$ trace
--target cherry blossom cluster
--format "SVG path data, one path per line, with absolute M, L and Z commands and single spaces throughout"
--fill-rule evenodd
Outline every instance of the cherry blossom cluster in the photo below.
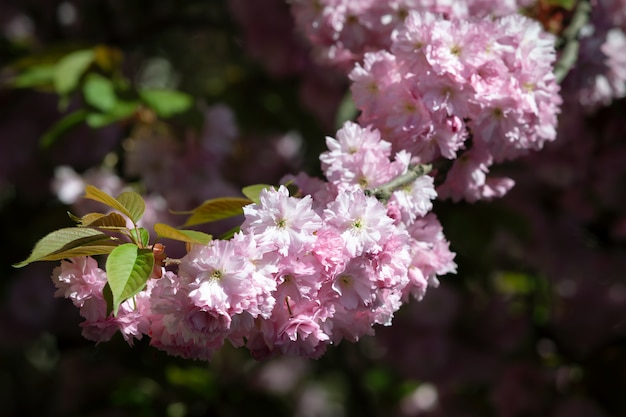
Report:
M 440 197 L 472 201 L 502 196 L 513 186 L 513 180 L 506 178 L 491 178 L 486 176 L 492 163 L 515 158 L 531 150 L 541 149 L 545 142 L 554 140 L 561 99 L 553 71 L 555 59 L 554 38 L 543 30 L 539 23 L 523 16 L 514 14 L 495 19 L 487 18 L 448 19 L 440 14 L 413 11 L 408 14 L 403 26 L 393 33 L 390 49 L 366 53 L 363 62 L 356 65 L 350 74 L 354 100 L 361 113 L 359 122 L 377 127 L 392 144 L 395 151 L 405 149 L 422 163 L 452 160 L 445 181 L 438 189 Z
M 531 4 L 533 0 L 391 0 L 387 1 L 371 0 L 290 0 L 292 12 L 298 26 L 313 45 L 316 58 L 320 61 L 348 69 L 356 62 L 361 60 L 365 53 L 389 48 L 391 44 L 391 33 L 401 26 L 410 11 L 422 11 L 442 14 L 450 18 L 463 19 L 470 17 L 501 16 L 514 13 L 520 8 Z
M 355 341 L 364 335 L 373 334 L 375 324 L 389 325 L 396 310 L 411 297 L 421 299 L 429 286 L 438 285 L 438 276 L 456 271 L 454 259 L 436 216 L 431 212 L 435 191 L 432 177 L 424 175 L 392 192 L 388 201 L 380 201 L 367 191 L 386 184 L 411 170 L 411 155 L 405 150 L 392 155 L 392 144 L 381 139 L 379 130 L 347 122 L 334 138 L 327 138 L 328 150 L 320 156 L 327 181 L 300 174 L 289 179 L 301 189 L 292 196 L 286 186 L 263 190 L 258 202 L 244 207 L 245 218 L 240 231 L 231 240 L 215 240 L 209 245 L 195 245 L 181 260 L 177 271 L 164 270 L 161 278 L 149 280 L 146 289 L 122 304 L 117 317 L 107 314 L 103 290 L 107 276 L 94 259 L 86 257 L 64 261 L 52 272 L 57 294 L 71 299 L 83 317 L 83 335 L 90 340 L 105 341 L 118 331 L 130 343 L 147 335 L 150 339 L 150 344 L 171 354 L 187 358 L 206 360 L 227 341 L 236 346 L 246 346 L 254 357 L 263 358 L 277 354 L 319 357 L 329 345 L 344 340 Z
M 406 148 L 420 163 L 440 162 L 447 180 L 437 189 L 441 198 L 472 201 L 503 196 L 514 184 L 511 178 L 486 176 L 492 165 L 542 148 L 545 142 L 555 140 L 557 117 L 562 102 L 554 73 L 555 53 L 555 38 L 543 30 L 539 23 L 518 13 L 519 8 L 531 6 L 529 1 L 466 1 L 398 0 L 381 2 L 370 0 L 293 0 L 292 12 L 321 61 L 338 66 L 350 74 L 354 101 L 361 114 L 359 120 L 362 125 L 374 125 L 392 144 L 395 152 Z M 618 56 L 612 49 L 605 52 L 613 60 Z
M 150 279 L 145 289 L 122 305 L 117 316 L 109 315 L 103 291 L 107 275 L 91 257 L 64 261 L 52 274 L 60 295 L 70 298 L 81 311 L 84 337 L 103 342 L 119 331 L 130 344 L 146 335 L 153 346 L 180 357 L 208 360 L 227 341 L 236 347 L 246 346 L 254 357 L 263 358 L 277 354 L 319 357 L 329 345 L 373 334 L 375 325 L 389 325 L 395 312 L 411 297 L 422 299 L 428 286 L 438 285 L 438 276 L 455 271 L 454 256 L 432 211 L 432 200 L 439 197 L 472 201 L 504 195 L 514 184 L 510 178 L 487 178 L 490 165 L 536 150 L 555 137 L 556 118 L 561 101 L 553 72 L 554 40 L 536 22 L 517 14 L 482 17 L 488 13 L 481 2 L 438 4 L 361 1 L 314 2 L 312 11 L 321 14 L 339 33 L 326 28 L 318 33 L 330 36 L 329 44 L 347 46 L 348 55 L 338 61 L 350 63 L 353 99 L 360 112 L 359 123 L 347 122 L 327 144 L 328 150 L 319 156 L 325 180 L 303 174 L 283 178 L 299 190 L 293 195 L 286 186 L 262 191 L 259 202 L 245 207 L 241 231 L 229 240 L 214 240 L 210 245 L 194 245 L 182 258 L 176 270 L 163 270 L 159 279 Z M 167 200 L 177 200 L 177 184 L 214 155 L 224 155 L 226 150 L 210 148 L 212 141 L 184 144 L 150 135 L 127 149 L 128 173 L 144 176 L 147 189 L 160 189 Z M 437 190 L 425 164 L 431 164 L 446 177 Z M 222 125 L 232 128 L 215 132 L 217 136 L 232 139 L 237 133 L 231 122 Z M 214 182 L 199 169 L 198 191 Z M 358 27 L 370 18 L 370 25 L 372 37 Z M 295 17 L 308 3 L 294 2 Z M 410 178 L 409 182 L 393 182 L 399 178 Z M 230 120 L 217 110 L 216 117 Z M 364 44 L 349 43 L 359 38 Z M 163 154 L 176 156 L 164 160 Z

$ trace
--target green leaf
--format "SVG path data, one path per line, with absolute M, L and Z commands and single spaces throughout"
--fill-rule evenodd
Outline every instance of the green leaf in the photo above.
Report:
M 95 227 L 107 229 L 123 229 L 127 228 L 126 220 L 123 216 L 116 212 L 112 212 L 107 214 L 99 213 L 90 213 L 85 215 L 81 218 L 72 215 L 71 217 L 78 223 L 80 227 Z
M 335 124 L 337 129 L 341 128 L 346 121 L 355 120 L 358 114 L 358 110 L 355 105 L 350 92 L 348 92 L 344 97 L 338 108 L 335 119 Z
M 274 187 L 266 184 L 257 184 L 255 185 L 247 186 L 242 189 L 242 193 L 252 201 L 257 204 L 261 202 L 259 198 L 261 191 L 265 189 L 270 189 Z
M 496 289 L 501 293 L 510 295 L 521 294 L 528 294 L 532 292 L 534 288 L 533 283 L 538 279 L 535 277 L 521 272 L 503 271 L 494 276 Z
M 104 112 L 108 112 L 115 106 L 117 99 L 114 86 L 111 80 L 97 73 L 91 73 L 86 78 L 83 87 L 83 94 L 86 102 L 92 106 Z
M 168 118 L 178 113 L 184 112 L 191 107 L 193 100 L 191 96 L 185 93 L 179 91 L 162 89 L 145 89 L 139 91 L 140 97 L 147 106 L 154 110 L 159 117 Z
M 110 238 L 101 240 L 103 241 L 94 242 L 90 242 L 86 244 L 81 244 L 77 242 L 78 246 L 67 250 L 57 252 L 39 260 L 53 261 L 78 257 L 101 255 L 109 254 L 119 244 Z
M 120 305 L 126 300 L 134 296 L 144 288 L 151 275 L 154 264 L 154 256 L 151 250 L 147 249 L 140 249 L 136 244 L 128 243 L 116 247 L 109 255 L 106 262 L 107 281 L 110 286 L 113 299 L 113 312 L 116 317 Z
M 153 226 L 159 237 L 172 239 L 188 243 L 197 244 L 208 244 L 212 240 L 212 236 L 202 232 L 190 230 L 183 230 L 174 228 L 166 224 L 158 223 Z
M 140 234 L 138 238 L 141 245 L 140 246 L 145 248 L 149 245 L 150 235 L 149 231 L 145 228 L 141 227 L 137 227 L 139 228 L 133 229 Z
M 88 49 L 84 50 L 79 50 L 71 53 L 62 58 L 56 65 L 53 79 L 55 90 L 59 95 L 63 96 L 68 94 L 75 90 L 79 82 L 81 77 L 94 60 L 95 54 L 92 49 Z
M 91 128 L 100 128 L 128 118 L 134 114 L 138 107 L 139 103 L 135 101 L 117 101 L 114 106 L 105 113 L 97 112 L 92 112 L 87 115 L 86 122 Z
M 290 196 L 294 196 L 299 198 L 302 197 L 302 193 L 300 189 L 296 184 L 289 180 L 286 184 L 282 184 L 288 189 Z
M 225 232 L 221 235 L 219 237 L 220 240 L 227 240 L 232 238 L 236 233 L 240 231 L 240 226 L 237 226 Z
M 117 201 L 120 203 L 126 208 L 130 215 L 131 220 L 136 223 L 140 220 L 144 213 L 146 208 L 145 203 L 143 199 L 139 194 L 135 192 L 130 191 L 128 192 L 124 192 L 117 196 Z
M 47 148 L 53 144 L 60 136 L 76 126 L 81 122 L 85 120 L 87 113 L 83 108 L 67 115 L 59 120 L 44 134 L 40 140 L 40 147 Z
M 113 309 L 113 297 L 111 289 L 109 283 L 107 282 L 103 288 L 103 297 L 106 303 L 106 315 L 107 317 L 112 313 Z
M 122 213 L 132 220 L 135 224 L 139 221 L 145 210 L 145 203 L 140 195 L 134 192 L 124 192 L 116 199 L 96 187 L 87 184 L 86 189 L 85 198 L 91 199 L 102 203 Z
M 26 260 L 13 265 L 14 267 L 19 268 L 36 261 L 51 260 L 58 260 L 68 258 L 75 256 L 86 256 L 106 253 L 110 252 L 110 248 L 115 244 L 110 236 L 94 229 L 77 227 L 72 227 L 53 231 L 38 241 L 30 255 Z
M 252 203 L 252 201 L 244 198 L 234 197 L 223 197 L 205 201 L 203 204 L 189 212 L 178 212 L 179 214 L 184 213 L 191 213 L 191 216 L 188 218 L 183 227 L 198 225 L 228 218 L 243 214 L 243 207 Z
M 28 88 L 45 86 L 52 84 L 55 71 L 55 65 L 44 64 L 46 65 L 38 65 L 26 69 L 17 75 L 12 81 L 12 86 L 16 88 Z
M 107 45 L 98 45 L 94 47 L 95 55 L 95 63 L 103 70 L 108 73 L 113 72 L 120 68 L 121 64 L 123 60 L 123 52 L 119 48 Z
M 195 395 L 206 397 L 208 393 L 215 393 L 219 392 L 218 388 L 221 382 L 216 373 L 208 371 L 201 367 L 193 367 L 177 365 L 170 363 L 164 370 L 164 374 L 170 386 L 179 387 L 185 392 L 191 392 Z M 210 394 L 213 399 L 217 400 L 214 394 Z
M 569 11 L 573 10 L 576 5 L 577 1 L 578 0 L 549 0 L 548 3 L 549 5 L 554 6 L 561 7 Z

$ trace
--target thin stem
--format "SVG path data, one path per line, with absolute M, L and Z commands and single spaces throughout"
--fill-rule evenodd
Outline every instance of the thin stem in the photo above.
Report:
M 576 63 L 578 56 L 580 45 L 578 37 L 582 28 L 587 24 L 591 10 L 591 4 L 587 1 L 580 1 L 577 6 L 574 14 L 570 23 L 564 31 L 561 41 L 563 45 L 559 59 L 555 65 L 554 71 L 557 83 L 561 83 Z
M 410 166 L 407 172 L 397 177 L 386 183 L 371 190 L 365 190 L 365 195 L 376 197 L 379 201 L 386 202 L 389 200 L 393 192 L 411 184 L 418 178 L 429 173 L 433 166 L 429 164 L 418 164 L 416 165 Z
M 181 259 L 171 258 L 168 257 L 163 260 L 164 265 L 167 266 L 175 265 L 179 265 L 183 262 L 182 261 Z

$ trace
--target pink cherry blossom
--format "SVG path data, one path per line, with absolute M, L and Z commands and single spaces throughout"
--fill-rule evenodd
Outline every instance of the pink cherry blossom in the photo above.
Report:
M 340 194 L 337 198 L 324 212 L 324 221 L 339 230 L 347 250 L 351 256 L 357 256 L 368 252 L 373 253 L 381 250 L 384 241 L 391 233 L 392 224 L 393 220 L 386 216 L 386 207 L 373 197 L 367 197 L 361 190 Z
M 244 207 L 245 220 L 241 227 L 242 231 L 255 234 L 260 245 L 277 250 L 280 255 L 286 256 L 290 253 L 298 252 L 312 243 L 315 239 L 313 233 L 322 225 L 319 217 L 312 209 L 312 201 L 310 196 L 298 199 L 289 196 L 289 192 L 286 187 L 282 186 L 277 190 L 263 190 L 260 196 L 260 203 Z
M 54 295 L 58 297 L 62 296 L 71 299 L 76 307 L 83 307 L 86 300 L 98 297 L 102 298 L 102 292 L 103 288 L 106 283 L 106 275 L 105 271 L 99 268 L 96 259 L 89 257 L 77 257 L 66 261 L 61 261 L 61 265 L 53 270 L 52 279 L 57 289 Z

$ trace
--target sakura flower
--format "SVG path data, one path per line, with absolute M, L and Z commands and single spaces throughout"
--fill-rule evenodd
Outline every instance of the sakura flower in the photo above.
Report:
M 408 225 L 412 224 L 415 218 L 426 215 L 432 208 L 432 202 L 437 196 L 434 186 L 434 180 L 432 176 L 424 175 L 419 177 L 409 186 L 399 190 L 394 191 L 388 203 L 388 209 L 393 208 L 397 208 L 401 215 L 401 220 L 403 224 Z
M 283 323 L 283 326 L 278 329 L 277 336 L 276 345 L 281 351 L 284 354 L 292 356 L 305 356 L 313 358 L 317 358 L 325 351 L 326 347 L 325 341 L 329 340 L 329 336 L 322 331 L 318 323 L 312 317 L 302 314 L 291 318 Z
M 371 303 L 373 299 L 375 273 L 367 259 L 361 258 L 354 258 L 346 267 L 343 271 L 337 274 L 333 279 L 332 288 L 339 296 L 338 303 L 348 310 L 354 309 L 360 305 L 367 305 Z
M 70 298 L 76 307 L 83 307 L 86 300 L 93 298 L 102 298 L 102 290 L 107 280 L 105 271 L 99 268 L 96 260 L 91 257 L 78 257 L 65 261 L 61 261 L 61 265 L 53 270 L 52 278 L 57 290 L 54 296 L 61 297 Z
M 286 187 L 282 186 L 277 190 L 262 190 L 260 197 L 260 204 L 254 204 L 244 207 L 245 220 L 241 227 L 242 231 L 255 234 L 260 245 L 277 250 L 280 255 L 286 256 L 290 253 L 297 253 L 315 241 L 313 233 L 322 225 L 319 217 L 312 209 L 312 200 L 309 195 L 301 199 L 290 197 Z
M 221 344 L 221 340 L 211 344 L 205 343 L 205 336 L 198 327 L 193 325 L 193 315 L 200 309 L 189 301 L 189 278 L 179 277 L 168 270 L 162 277 L 156 281 L 152 289 L 151 306 L 152 313 L 150 331 L 150 344 L 171 354 L 187 358 L 209 360 L 214 352 Z M 208 337 L 215 341 L 214 335 Z
M 317 293 L 324 280 L 324 276 L 317 258 L 310 253 L 306 253 L 296 257 L 290 258 L 282 258 L 278 264 L 279 272 L 275 275 L 277 284 L 277 288 L 273 295 L 280 302 L 287 298 L 295 302 L 299 302 L 303 300 L 316 300 Z
M 322 164 L 322 168 L 327 178 L 333 178 L 337 175 L 336 172 L 342 170 L 345 165 L 350 165 L 354 163 L 354 159 L 365 154 L 371 153 L 383 157 L 389 157 L 391 149 L 391 144 L 385 141 L 382 141 L 378 130 L 370 128 L 364 128 L 353 122 L 346 122 L 336 135 L 336 139 L 329 137 L 326 138 L 326 143 L 329 150 L 320 154 L 320 160 Z
M 368 197 L 361 191 L 354 191 L 339 195 L 335 201 L 324 211 L 324 222 L 338 229 L 348 252 L 352 256 L 359 256 L 364 253 L 374 253 L 380 250 L 385 239 L 392 233 L 392 219 L 386 216 L 386 207 L 373 197 Z
M 413 239 L 412 243 L 411 252 L 412 259 L 411 263 L 411 267 L 417 267 L 420 271 L 412 271 L 416 274 L 412 278 L 419 279 L 420 273 L 425 282 L 432 286 L 437 286 L 436 276 L 444 275 L 448 273 L 455 273 L 457 267 L 454 261 L 455 254 L 449 250 L 449 244 L 446 240 L 443 233 L 443 229 L 434 213 L 430 213 L 424 217 L 415 221 L 407 230 L 409 234 Z M 416 282 L 418 287 L 423 284 Z
M 373 274 L 371 277 L 375 282 L 377 289 L 384 288 L 403 289 L 409 282 L 408 276 L 409 268 L 412 262 L 411 244 L 413 243 L 409 235 L 406 231 L 402 230 L 391 236 L 385 243 L 382 250 L 378 253 L 370 257 L 373 270 Z
M 509 178 L 487 178 L 488 168 L 492 161 L 491 156 L 485 149 L 474 147 L 454 162 L 447 176 L 446 180 L 437 190 L 438 194 L 444 198 L 450 198 L 454 201 L 458 201 L 462 199 L 472 202 L 482 199 L 489 199 L 503 196 L 514 185 L 514 181 Z
M 115 333 L 119 332 L 127 343 L 132 346 L 135 339 L 141 340 L 144 334 L 148 334 L 150 325 L 149 313 L 143 307 L 139 307 L 139 305 L 147 306 L 150 295 L 149 292 L 143 292 L 133 298 L 121 303 L 117 317 L 107 313 L 107 308 L 105 298 L 92 298 L 86 301 L 80 311 L 81 315 L 85 320 L 79 325 L 82 329 L 82 336 L 98 343 L 110 340 Z
M 339 231 L 332 227 L 324 227 L 317 232 L 317 239 L 312 249 L 313 255 L 317 258 L 323 272 L 330 276 L 334 275 L 345 268 L 345 264 L 349 261 L 350 257 Z
M 351 90 L 355 104 L 358 108 L 367 109 L 368 113 L 361 116 L 367 120 L 373 120 L 378 116 L 383 109 L 380 98 L 384 96 L 384 92 L 393 85 L 401 82 L 401 74 L 397 67 L 395 56 L 386 51 L 379 51 L 375 52 L 366 53 L 362 63 L 357 63 L 349 75 L 350 80 L 352 81 Z
M 197 245 L 182 259 L 178 274 L 189 278 L 189 299 L 194 305 L 202 310 L 226 315 L 240 313 L 256 304 L 257 295 L 254 289 L 254 282 L 250 283 L 254 265 L 248 260 L 235 252 L 235 243 L 231 241 L 214 240 L 209 246 Z M 223 319 L 215 317 L 219 320 Z

